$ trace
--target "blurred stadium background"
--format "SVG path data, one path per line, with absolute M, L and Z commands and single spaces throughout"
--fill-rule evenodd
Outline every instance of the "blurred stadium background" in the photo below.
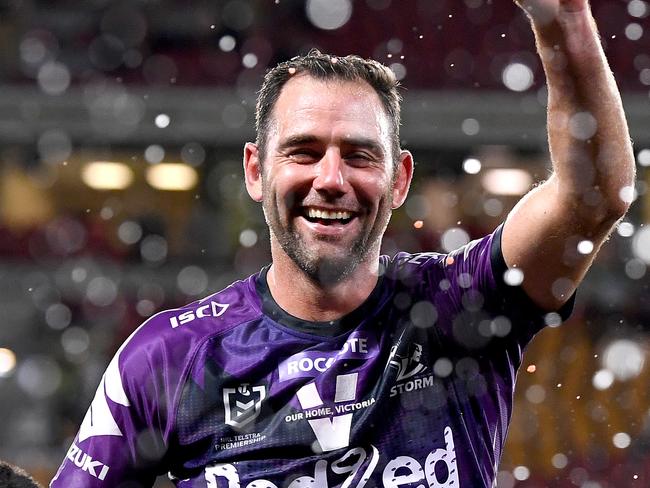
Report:
M 241 176 L 241 143 L 252 139 L 255 92 L 267 67 L 315 47 L 339 55 L 354 53 L 380 60 L 391 67 L 404 84 L 403 144 L 416 154 L 417 178 L 407 204 L 394 215 L 384 251 L 450 250 L 495 228 L 524 191 L 548 175 L 543 76 L 527 21 L 510 0 L 239 0 L 186 2 L 178 0 L 6 0 L 0 4 L 0 419 L 0 458 L 18 464 L 46 484 L 64 456 L 111 356 L 130 332 L 155 311 L 189 302 L 257 270 L 269 261 L 268 236 L 260 209 L 247 199 Z M 650 371 L 648 366 L 650 230 L 650 198 L 647 184 L 650 150 L 650 4 L 644 0 L 592 0 L 605 48 L 623 93 L 640 173 L 633 207 L 602 250 L 579 295 L 571 322 L 542 331 L 529 349 L 520 373 L 513 422 L 499 476 L 499 487 L 650 487 Z M 590 243 L 577 238 L 567 246 L 567 254 L 590 251 Z M 161 478 L 156 486 L 171 486 Z

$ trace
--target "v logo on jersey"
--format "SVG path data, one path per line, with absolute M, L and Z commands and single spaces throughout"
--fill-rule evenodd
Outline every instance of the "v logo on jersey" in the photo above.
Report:
M 347 413 L 329 418 L 309 419 L 309 423 L 323 452 L 334 450 L 349 446 L 352 419 L 353 413 Z M 337 376 L 336 380 L 335 403 L 355 401 L 358 372 Z M 310 382 L 300 388 L 297 393 L 298 400 L 303 409 L 310 409 L 325 405 L 314 382 Z

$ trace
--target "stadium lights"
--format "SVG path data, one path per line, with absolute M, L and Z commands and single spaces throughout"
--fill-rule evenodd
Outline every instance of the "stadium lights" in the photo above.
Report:
M 485 171 L 482 177 L 481 182 L 484 189 L 490 193 L 496 195 L 522 195 L 528 191 L 531 187 L 533 182 L 531 175 L 525 170 L 512 168 L 493 168 Z
M 84 183 L 91 188 L 98 190 L 121 190 L 126 188 L 133 182 L 134 174 L 130 167 L 123 163 L 106 161 L 94 161 L 84 165 L 81 172 L 81 176 Z
M 196 184 L 198 180 L 197 172 L 191 167 L 185 164 L 173 163 L 161 163 L 148 167 L 146 171 L 146 181 L 153 187 L 160 190 L 181 191 L 192 189 Z
M 0 348 L 0 378 L 5 377 L 12 373 L 16 365 L 16 357 L 15 353 L 11 350 L 6 348 Z

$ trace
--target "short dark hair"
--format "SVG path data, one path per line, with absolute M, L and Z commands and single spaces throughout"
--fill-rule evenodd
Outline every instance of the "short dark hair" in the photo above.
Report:
M 5 488 L 41 488 L 41 486 L 32 479 L 30 475 L 20 468 L 3 461 L 0 461 L 0 487 Z
M 392 145 L 393 159 L 397 161 L 400 151 L 399 133 L 400 123 L 400 104 L 402 99 L 398 91 L 399 83 L 395 75 L 388 67 L 372 59 L 364 59 L 359 56 L 351 55 L 340 57 L 322 53 L 316 49 L 312 49 L 305 55 L 295 57 L 289 60 L 278 64 L 267 72 L 257 98 L 256 111 L 256 142 L 259 152 L 260 160 L 264 161 L 273 110 L 284 84 L 295 75 L 304 74 L 320 80 L 363 81 L 367 82 L 377 93 L 392 124 Z

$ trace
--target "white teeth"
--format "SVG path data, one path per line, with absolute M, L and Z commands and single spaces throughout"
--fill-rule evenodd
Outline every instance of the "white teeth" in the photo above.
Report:
M 308 208 L 307 213 L 308 217 L 312 218 L 327 219 L 336 219 L 340 220 L 347 219 L 351 218 L 351 213 L 346 211 L 333 211 L 321 210 L 312 208 Z

